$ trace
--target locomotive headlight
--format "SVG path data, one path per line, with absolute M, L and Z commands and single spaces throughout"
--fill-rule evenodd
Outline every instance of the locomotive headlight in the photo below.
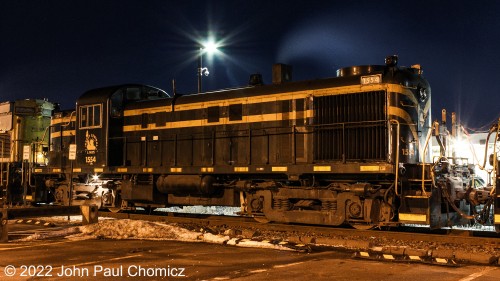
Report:
M 93 180 L 95 181 L 99 180 L 99 176 L 96 174 L 95 173 L 92 177 Z
M 459 140 L 454 143 L 454 149 L 457 156 L 464 157 L 469 157 L 468 152 L 470 148 L 468 142 L 464 140 Z
M 39 163 L 39 164 L 44 162 L 44 157 L 43 153 L 39 152 L 36 156 L 37 160 L 36 162 Z

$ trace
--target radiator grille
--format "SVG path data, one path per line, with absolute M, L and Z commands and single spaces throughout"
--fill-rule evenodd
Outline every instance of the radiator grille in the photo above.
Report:
M 384 91 L 375 91 L 351 94 L 337 95 L 318 97 L 314 98 L 315 121 L 314 146 L 314 152 L 315 160 L 322 161 L 352 161 L 375 160 L 385 160 L 387 156 L 387 138 L 386 105 L 386 95 Z

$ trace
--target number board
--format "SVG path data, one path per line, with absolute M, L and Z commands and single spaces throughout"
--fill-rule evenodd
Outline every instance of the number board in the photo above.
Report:
M 375 75 L 361 76 L 361 85 L 378 84 L 382 82 L 382 76 L 381 74 L 377 74 Z

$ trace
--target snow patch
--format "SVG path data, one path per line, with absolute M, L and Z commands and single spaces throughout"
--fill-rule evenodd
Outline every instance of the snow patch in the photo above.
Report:
M 230 236 L 215 235 L 211 233 L 206 233 L 200 238 L 204 241 L 209 243 L 224 244 L 228 241 L 230 240 Z
M 190 231 L 186 229 L 166 224 L 145 221 L 124 219 L 125 220 L 108 220 L 100 221 L 96 224 L 85 225 L 80 227 L 81 236 L 88 236 L 88 239 L 96 238 L 107 239 L 115 239 L 119 240 L 124 239 L 147 239 L 170 240 L 189 241 L 198 240 L 198 237 L 202 235 L 202 233 Z
M 269 242 L 263 241 L 257 241 L 246 239 L 239 239 L 233 238 L 227 242 L 227 245 L 233 245 L 241 247 L 254 248 L 261 248 L 270 249 L 281 250 L 294 251 L 296 250 L 277 244 L 273 244 Z
M 31 241 L 56 237 L 64 237 L 71 240 L 104 239 L 111 239 L 122 240 L 131 239 L 154 240 L 171 240 L 187 242 L 203 242 L 244 247 L 294 251 L 294 249 L 264 241 L 256 241 L 248 239 L 232 238 L 226 235 L 214 234 L 208 232 L 204 233 L 190 230 L 177 226 L 159 222 L 152 222 L 137 220 L 123 219 L 119 220 L 111 219 L 106 219 L 94 224 L 68 228 L 61 230 L 47 232 L 37 233 L 21 240 L 23 241 Z
M 228 216 L 237 216 L 237 212 L 241 212 L 241 208 L 237 207 L 214 206 L 185 206 L 181 207 L 156 208 L 155 211 L 166 212 L 191 213 L 198 214 L 225 215 Z
M 16 241 L 23 241 L 23 242 L 39 240 L 44 239 L 62 237 L 66 237 L 75 234 L 80 233 L 80 228 L 78 227 L 71 227 L 65 229 L 47 232 L 39 232 L 24 238 L 23 238 Z

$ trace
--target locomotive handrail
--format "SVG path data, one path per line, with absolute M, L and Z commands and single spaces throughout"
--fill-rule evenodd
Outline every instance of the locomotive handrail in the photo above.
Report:
M 4 162 L 2 162 L 4 161 L 0 162 L 0 186 L 3 190 L 3 181 L 4 183 L 3 172 Z M 3 139 L 2 142 L 2 148 L 0 156 L 0 161 L 3 157 L 4 153 L 4 147 L 5 143 Z M 6 178 L 5 180 L 7 180 Z
M 360 121 L 348 122 L 343 122 L 324 124 L 314 124 L 310 125 L 298 126 L 296 127 L 310 127 L 314 128 L 319 127 L 341 126 L 346 125 L 367 124 L 379 123 L 382 124 L 388 121 L 386 120 L 368 120 L 364 121 Z
M 496 178 L 500 175 L 497 174 L 498 168 L 498 163 L 497 159 L 498 159 L 497 149 L 497 145 L 494 145 L 493 156 L 494 160 L 492 164 L 493 164 L 493 172 L 494 178 Z M 498 120 L 498 123 L 496 127 L 496 131 L 495 142 L 498 142 L 500 131 L 500 117 Z M 490 192 L 490 196 L 495 196 L 497 188 L 497 181 L 494 181 L 492 190 Z
M 425 159 L 426 151 L 428 147 L 429 142 L 433 131 L 436 125 L 437 121 L 435 121 L 432 126 L 430 130 L 428 130 L 428 135 L 427 133 L 426 141 L 422 155 L 421 154 L 422 160 L 422 173 L 421 188 L 424 195 L 427 196 L 427 194 L 425 190 Z
M 396 150 L 395 169 L 396 169 L 395 174 L 395 185 L 394 183 L 395 191 L 395 195 L 398 196 L 399 196 L 398 191 L 398 183 L 399 177 L 398 179 L 399 173 L 399 148 L 400 128 L 400 124 L 398 120 L 392 119 L 388 121 L 390 122 L 388 123 L 394 123 L 397 125 Z

